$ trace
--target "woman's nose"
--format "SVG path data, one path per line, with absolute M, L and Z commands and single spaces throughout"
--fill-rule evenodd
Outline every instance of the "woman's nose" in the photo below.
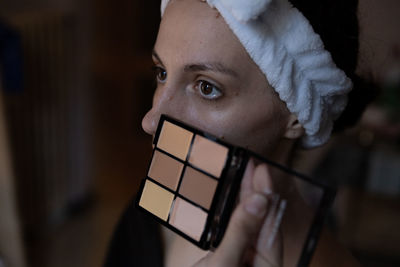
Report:
M 142 120 L 142 127 L 145 132 L 150 135 L 154 135 L 155 134 L 159 119 L 160 115 L 154 108 L 154 105 L 145 115 Z
M 171 107 L 171 103 L 173 98 L 172 95 L 173 91 L 166 88 L 161 89 L 157 89 L 154 96 L 153 101 L 153 105 L 151 109 L 145 115 L 142 120 L 142 127 L 144 131 L 150 135 L 154 135 L 156 131 L 161 114 L 169 114 L 169 110 Z

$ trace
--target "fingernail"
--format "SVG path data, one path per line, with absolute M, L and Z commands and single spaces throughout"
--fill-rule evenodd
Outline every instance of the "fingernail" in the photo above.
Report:
M 260 194 L 253 194 L 247 201 L 245 204 L 245 208 L 247 212 L 255 216 L 260 218 L 264 216 L 266 212 L 267 206 L 268 201 L 266 197 Z
M 272 194 L 273 191 L 272 186 L 272 180 L 270 176 L 270 174 L 268 170 L 268 166 L 264 163 L 259 166 L 259 171 L 261 176 L 265 177 L 264 187 L 261 189 L 263 193 L 267 195 Z
M 263 193 L 266 195 L 272 195 L 273 194 L 272 190 L 268 187 L 267 187 L 263 189 Z

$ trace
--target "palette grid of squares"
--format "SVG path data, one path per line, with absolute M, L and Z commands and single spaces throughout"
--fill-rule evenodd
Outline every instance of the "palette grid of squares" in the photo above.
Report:
M 181 127 L 168 121 L 164 120 L 156 138 L 152 159 L 139 200 L 139 206 L 161 219 L 162 223 L 178 230 L 196 242 L 200 242 L 206 226 L 207 220 L 217 187 L 229 155 L 229 148 L 190 130 Z

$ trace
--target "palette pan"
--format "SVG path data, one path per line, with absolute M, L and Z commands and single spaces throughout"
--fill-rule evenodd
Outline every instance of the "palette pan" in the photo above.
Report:
M 162 115 L 156 132 L 152 158 L 148 168 L 146 177 L 142 180 L 136 202 L 138 208 L 151 216 L 163 225 L 205 250 L 216 248 L 222 240 L 232 212 L 240 186 L 242 177 L 249 158 L 267 163 L 274 174 L 276 187 L 279 191 L 280 202 L 276 202 L 276 210 L 280 210 L 281 224 L 284 228 L 287 222 L 297 219 L 292 216 L 284 216 L 286 210 L 295 208 L 299 201 L 292 201 L 290 190 L 295 190 L 311 210 L 308 216 L 307 229 L 301 229 L 302 240 L 299 244 L 297 262 L 303 264 L 310 259 L 313 249 L 312 242 L 315 242 L 322 224 L 321 219 L 324 215 L 332 199 L 332 192 L 326 187 L 308 178 L 275 163 L 262 158 L 248 150 L 226 143 L 211 135 L 172 118 Z

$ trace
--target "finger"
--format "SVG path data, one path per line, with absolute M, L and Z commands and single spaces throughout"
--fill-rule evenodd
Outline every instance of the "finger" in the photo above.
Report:
M 268 204 L 268 200 L 264 195 L 255 193 L 251 195 L 243 201 L 239 203 L 234 212 L 223 240 L 220 246 L 215 253 L 215 258 L 220 265 L 225 266 L 237 266 L 240 264 L 247 247 L 248 247 L 258 233 L 263 221 L 264 216 L 266 212 Z
M 274 192 L 274 188 L 272 179 L 267 165 L 265 163 L 257 166 L 254 172 L 255 172 L 254 178 L 253 181 L 253 187 L 255 191 L 266 194 L 270 194 L 270 193 Z
M 281 200 L 279 195 L 275 193 L 271 193 L 274 191 L 273 183 L 267 164 L 260 164 L 255 168 L 253 182 L 254 190 L 261 193 L 265 194 L 270 200 L 270 207 L 267 215 L 265 219 L 258 238 L 258 244 L 266 248 L 270 248 L 272 244 L 277 233 L 276 232 L 279 227 L 286 204 L 286 200 Z
M 224 238 L 219 248 L 216 250 L 214 260 L 221 266 L 239 266 L 246 250 L 258 234 L 268 207 L 268 201 L 266 196 L 262 194 L 254 193 L 239 203 L 233 214 Z
M 259 233 L 257 237 L 256 247 L 254 248 L 256 251 L 253 264 L 256 266 L 267 266 L 264 264 L 268 263 L 268 266 L 279 266 L 282 261 L 282 243 L 279 237 L 279 229 L 281 221 L 286 205 L 286 201 L 280 198 L 278 194 L 274 193 L 274 184 L 267 165 L 265 164 L 261 164 L 256 167 L 253 181 L 254 191 L 266 194 L 269 201 L 269 205 L 268 212 L 265 217 Z
M 279 267 L 283 266 L 283 260 L 282 253 L 282 249 L 280 249 L 279 252 L 271 252 L 273 255 L 275 259 L 271 259 L 271 257 L 265 257 L 264 255 L 260 255 L 258 251 L 254 252 L 255 254 L 255 256 L 252 261 L 252 265 L 250 266 L 257 267 L 267 267 L 265 266 L 272 267 Z
M 253 192 L 253 178 L 255 166 L 254 161 L 252 158 L 250 158 L 247 164 L 246 169 L 244 173 L 241 185 L 240 194 L 240 199 L 245 199 L 250 196 Z
M 271 195 L 271 204 L 259 234 L 256 247 L 257 254 L 258 256 L 256 260 L 262 261 L 266 261 L 274 266 L 279 266 L 282 262 L 282 246 L 281 231 L 280 227 L 283 215 L 285 211 L 286 205 L 286 200 L 280 198 L 276 195 Z M 254 266 L 263 266 L 262 264 Z

